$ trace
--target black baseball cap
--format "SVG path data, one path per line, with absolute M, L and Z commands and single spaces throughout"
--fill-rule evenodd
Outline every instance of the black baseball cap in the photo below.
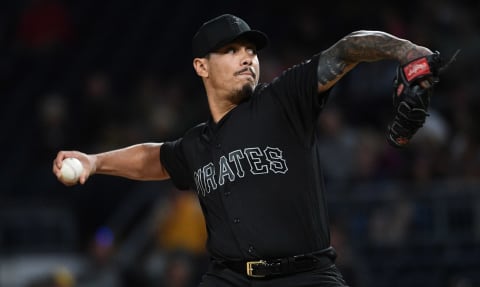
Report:
M 224 14 L 214 18 L 204 23 L 199 29 L 193 37 L 192 46 L 193 57 L 198 58 L 202 57 L 241 37 L 246 39 L 254 44 L 255 44 L 257 50 L 264 48 L 268 43 L 268 38 L 265 33 L 257 30 L 252 30 L 246 22 L 239 17 L 229 14 Z

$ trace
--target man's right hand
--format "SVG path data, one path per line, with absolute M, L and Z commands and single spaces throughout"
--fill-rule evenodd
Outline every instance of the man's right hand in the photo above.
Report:
M 79 181 L 80 184 L 84 184 L 86 182 L 90 175 L 94 174 L 96 169 L 95 164 L 95 157 L 78 151 L 60 151 L 57 155 L 53 162 L 53 172 L 57 179 L 65 185 L 70 186 L 77 184 L 75 183 L 67 182 L 62 180 L 61 173 L 62 163 L 64 159 L 69 157 L 76 158 L 82 163 L 83 167 L 83 172 L 80 176 Z

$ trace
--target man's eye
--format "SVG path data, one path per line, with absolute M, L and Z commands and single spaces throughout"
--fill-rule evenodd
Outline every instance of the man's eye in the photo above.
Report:
M 228 48 L 227 51 L 227 53 L 232 54 L 233 54 L 237 51 L 236 50 L 235 48 Z

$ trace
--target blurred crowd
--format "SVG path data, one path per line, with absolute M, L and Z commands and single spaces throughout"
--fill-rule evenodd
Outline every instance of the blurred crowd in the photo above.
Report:
M 2 281 L 2 259 L 33 251 L 37 253 L 66 250 L 86 257 L 79 274 L 63 267 L 27 283 L 32 286 L 194 286 L 205 267 L 206 255 L 203 244 L 206 237 L 200 209 L 193 193 L 180 192 L 168 183 L 136 183 L 128 180 L 94 177 L 85 186 L 68 188 L 59 184 L 51 173 L 51 164 L 58 150 L 73 149 L 91 153 L 118 148 L 140 142 L 172 140 L 180 136 L 190 127 L 206 119 L 208 112 L 204 91 L 191 66 L 190 42 L 194 32 L 203 21 L 222 13 L 234 13 L 270 36 L 270 46 L 260 53 L 261 81 L 269 82 L 287 68 L 327 48 L 348 33 L 360 29 L 385 31 L 440 52 L 447 58 L 460 48 L 458 58 L 441 77 L 432 100 L 427 121 L 407 149 L 399 150 L 388 146 L 385 139 L 386 128 L 392 116 L 392 80 L 398 63 L 387 61 L 360 65 L 336 85 L 317 123 L 328 193 L 332 200 L 332 240 L 341 254 L 339 263 L 353 286 L 383 286 L 368 281 L 361 264 L 355 261 L 355 238 L 366 231 L 369 242 L 399 246 L 409 239 L 407 231 L 418 216 L 419 209 L 411 202 L 426 192 L 441 192 L 443 182 L 478 185 L 480 174 L 480 132 L 478 128 L 480 101 L 480 26 L 478 1 L 427 0 L 418 2 L 348 1 L 330 3 L 327 9 L 321 1 L 297 1 L 293 4 L 264 1 L 233 3 L 218 1 L 128 1 L 21 0 L 4 2 L 0 11 L 0 113 L 2 132 L 0 143 L 3 151 L 0 183 L 0 285 Z M 65 210 L 73 218 L 66 225 L 74 229 L 70 247 L 28 248 L 36 235 L 48 243 L 47 231 L 24 224 L 23 220 L 41 220 L 37 217 L 15 216 L 26 206 Z M 368 211 L 370 217 L 363 219 L 347 207 L 362 201 L 362 194 L 372 203 L 381 203 Z M 469 279 L 454 277 L 444 282 L 445 287 L 471 286 Z M 459 213 L 455 226 L 468 225 L 474 214 Z M 407 187 L 388 188 L 391 182 L 408 183 Z M 393 189 L 393 201 L 388 198 Z

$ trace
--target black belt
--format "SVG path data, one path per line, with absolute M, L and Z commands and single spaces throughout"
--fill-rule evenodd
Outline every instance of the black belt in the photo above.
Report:
M 312 270 L 316 268 L 323 268 L 330 267 L 334 262 L 336 257 L 336 253 L 333 247 L 330 247 L 326 249 L 311 253 L 292 256 L 283 258 L 262 260 L 246 261 L 215 261 L 224 265 L 230 269 L 241 274 L 245 274 L 250 277 L 256 277 L 258 278 L 284 275 Z

